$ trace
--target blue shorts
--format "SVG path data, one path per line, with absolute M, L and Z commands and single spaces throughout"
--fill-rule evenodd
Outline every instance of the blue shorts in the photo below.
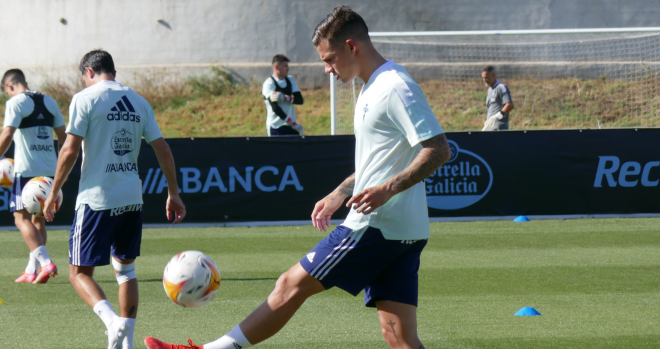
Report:
M 282 126 L 278 128 L 270 128 L 270 136 L 289 136 L 287 135 L 299 136 L 300 134 L 294 129 L 290 126 Z
M 92 210 L 88 205 L 81 205 L 75 214 L 69 242 L 69 264 L 77 266 L 102 266 L 110 264 L 110 253 L 112 249 L 112 256 L 123 260 L 128 259 L 134 259 L 140 255 L 142 228 L 142 203 L 118 208 L 96 211 Z
M 340 225 L 324 239 L 319 242 L 300 262 L 303 268 L 312 276 L 319 280 L 324 287 L 328 289 L 336 286 L 356 296 L 363 290 L 365 291 L 365 306 L 374 308 L 377 301 L 388 300 L 418 306 L 418 272 L 420 264 L 420 255 L 427 243 L 427 239 L 419 240 L 386 240 L 379 229 L 369 227 L 354 231 L 344 226 Z
M 23 189 L 29 180 L 35 177 L 22 177 L 15 173 L 13 183 L 11 191 L 10 212 L 14 212 L 20 210 L 25 209 L 22 202 L 21 197 Z

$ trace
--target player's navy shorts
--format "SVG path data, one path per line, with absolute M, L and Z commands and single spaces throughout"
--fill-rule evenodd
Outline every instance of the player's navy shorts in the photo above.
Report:
M 25 209 L 23 205 L 21 197 L 23 189 L 29 180 L 35 177 L 22 177 L 18 174 L 15 174 L 13 183 L 11 191 L 10 212 L 14 212 L 20 210 Z
M 128 259 L 134 259 L 140 255 L 142 228 L 142 204 L 136 204 L 112 209 L 94 211 L 87 205 L 81 205 L 75 214 L 69 242 L 69 264 L 77 266 L 102 266 L 110 264 L 110 252 L 113 256 L 123 260 Z
M 388 300 L 418 306 L 418 272 L 420 264 L 420 255 L 427 243 L 427 239 L 417 240 L 386 240 L 379 229 L 368 227 L 354 231 L 344 226 L 340 225 L 324 239 L 319 242 L 300 262 L 303 268 L 312 276 L 319 280 L 324 287 L 328 289 L 336 286 L 356 296 L 363 290 L 365 291 L 365 306 L 374 308 L 377 301 Z
M 270 128 L 270 136 L 289 136 L 287 135 L 299 136 L 300 134 L 294 129 L 290 126 L 282 126 L 278 128 Z

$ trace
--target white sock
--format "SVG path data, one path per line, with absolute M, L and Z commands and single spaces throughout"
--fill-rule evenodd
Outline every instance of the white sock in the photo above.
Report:
M 36 257 L 31 253 L 29 255 L 29 260 L 27 265 L 25 269 L 25 273 L 28 274 L 35 274 L 37 271 L 37 267 L 38 261 Z
M 132 318 L 121 318 L 121 319 L 126 321 L 126 325 L 128 326 L 126 337 L 125 336 L 122 345 L 123 343 L 123 349 L 133 349 L 134 330 L 136 321 L 136 319 Z
M 108 329 L 114 318 L 118 317 L 117 316 L 107 300 L 101 300 L 94 305 L 93 309 L 95 313 L 99 316 L 104 323 L 107 329 Z
M 238 324 L 234 329 L 233 329 L 227 334 L 217 340 L 213 342 L 209 343 L 203 345 L 204 349 L 241 349 L 248 348 L 252 346 L 247 340 Z
M 41 267 L 44 267 L 50 264 L 51 264 L 51 260 L 48 254 L 44 245 L 41 245 L 32 251 L 32 253 L 37 259 L 41 265 Z

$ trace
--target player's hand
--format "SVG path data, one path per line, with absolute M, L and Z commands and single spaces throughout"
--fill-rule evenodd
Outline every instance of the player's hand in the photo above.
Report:
M 278 102 L 283 100 L 283 96 L 285 96 L 280 92 L 276 92 L 278 91 L 274 92 L 269 96 L 270 103 L 271 102 Z
M 369 214 L 386 203 L 395 193 L 387 189 L 388 188 L 384 185 L 377 186 L 365 189 L 353 197 L 347 202 L 346 206 L 357 210 L 358 213 Z
M 291 126 L 301 135 L 299 136 L 304 136 L 304 129 L 302 125 L 297 123 L 295 123 Z
M 186 209 L 180 197 L 178 196 L 168 196 L 166 207 L 166 213 L 168 221 L 172 220 L 174 218 L 173 224 L 178 224 L 183 220 L 186 215 Z
M 54 219 L 54 214 L 51 209 L 51 208 L 55 202 L 55 210 L 58 211 L 60 207 L 56 204 L 59 202 L 59 194 L 60 196 L 59 190 L 56 192 L 52 191 L 44 203 L 44 207 L 43 212 L 44 217 L 48 222 L 52 222 Z
M 326 231 L 330 224 L 330 219 L 333 213 L 337 211 L 342 204 L 346 197 L 335 191 L 327 196 L 321 200 L 317 202 L 315 206 L 311 216 L 314 227 L 322 231 Z

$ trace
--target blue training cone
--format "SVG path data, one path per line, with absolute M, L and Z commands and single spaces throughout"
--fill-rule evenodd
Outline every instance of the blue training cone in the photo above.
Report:
M 516 316 L 531 316 L 542 315 L 537 310 L 531 307 L 524 307 L 514 314 Z
M 531 220 L 525 216 L 522 216 L 522 215 L 518 217 L 513 220 L 515 222 L 528 222 Z

